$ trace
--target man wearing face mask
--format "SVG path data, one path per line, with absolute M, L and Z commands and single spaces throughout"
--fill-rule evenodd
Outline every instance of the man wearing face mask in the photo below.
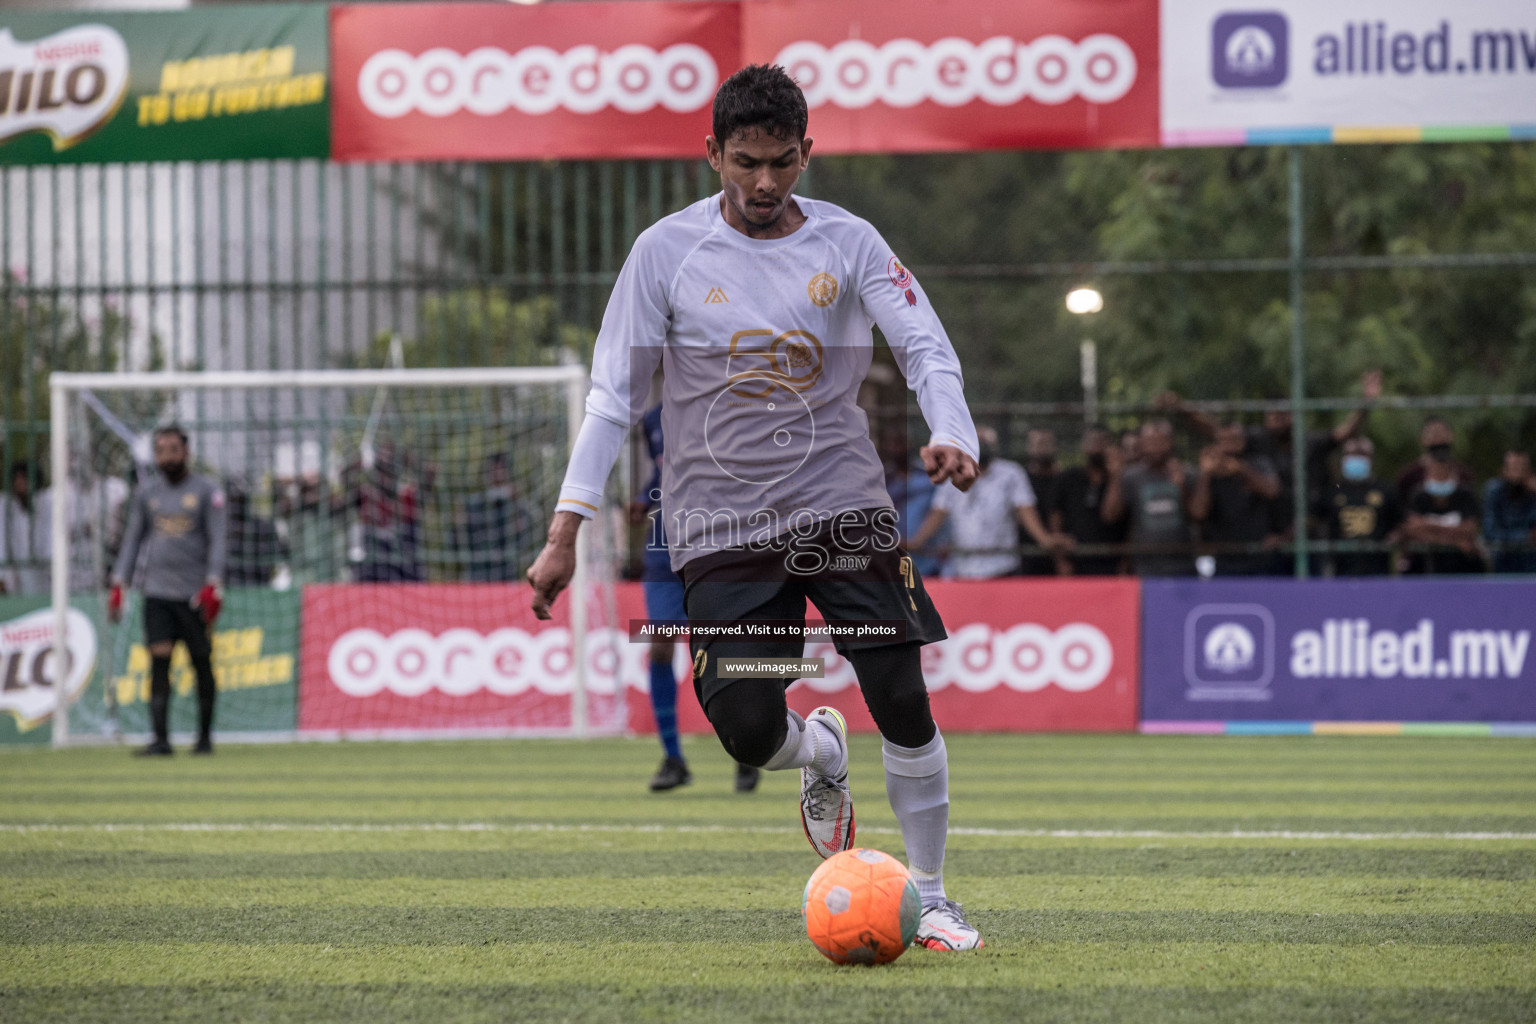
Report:
M 1454 477 L 1460 485 L 1471 491 L 1475 484 L 1475 479 L 1470 469 L 1453 458 L 1454 433 L 1448 422 L 1441 417 L 1431 415 L 1424 420 L 1421 430 L 1420 440 L 1422 455 L 1399 474 L 1396 481 L 1398 498 L 1406 505 L 1416 491 L 1424 482 L 1433 463 L 1440 462 L 1452 465 L 1454 472 Z
M 1124 467 L 1124 454 L 1112 434 L 1102 425 L 1093 425 L 1084 430 L 1081 446 L 1085 464 L 1064 469 L 1058 478 L 1054 505 L 1048 512 L 1052 531 L 1070 539 L 1075 544 L 1114 544 L 1124 541 L 1124 524 L 1105 522 L 1102 516 L 1103 499 L 1112 471 L 1117 477 Z M 1119 571 L 1120 557 L 1116 555 L 1075 555 L 1062 560 L 1068 573 L 1079 575 L 1114 575 Z
M 1383 542 L 1389 540 L 1401 521 L 1401 507 L 1391 486 L 1376 477 L 1373 464 L 1374 445 L 1368 437 L 1353 437 L 1344 442 L 1340 466 L 1342 479 L 1326 488 L 1315 512 L 1319 521 L 1325 525 L 1327 539 L 1337 541 L 1366 542 Z M 1335 552 L 1332 561 L 1334 576 L 1384 575 L 1390 572 L 1392 552 L 1356 552 Z
M 1532 474 L 1531 458 L 1527 452 L 1511 450 L 1505 453 L 1500 476 L 1487 482 L 1485 490 L 1483 530 L 1485 539 L 1493 543 L 1517 546 L 1515 550 L 1502 550 L 1494 553 L 1494 571 L 1501 573 L 1536 573 L 1536 550 L 1529 545 L 1536 545 L 1536 478 Z
M 1408 502 L 1406 521 L 1402 529 L 1402 537 L 1409 542 L 1434 546 L 1426 551 L 1413 552 L 1410 556 L 1407 572 L 1412 573 L 1456 574 L 1479 573 L 1487 571 L 1478 543 L 1480 514 L 1477 500 L 1471 491 L 1458 480 L 1456 469 L 1447 452 L 1440 451 L 1431 451 L 1424 481 Z
M 154 739 L 139 753 L 152 756 L 173 754 L 168 735 L 171 656 L 176 642 L 184 642 L 196 673 L 199 714 L 199 737 L 193 753 L 212 753 L 211 734 L 216 687 L 211 661 L 210 629 L 222 606 L 221 586 L 226 562 L 226 496 L 210 478 L 189 472 L 187 437 L 179 426 L 158 428 L 153 439 L 158 476 L 144 481 L 133 496 L 130 517 L 113 577 L 107 613 L 112 622 L 121 621 L 124 588 L 136 581 L 144 591 L 145 640 L 151 657 L 150 713 Z

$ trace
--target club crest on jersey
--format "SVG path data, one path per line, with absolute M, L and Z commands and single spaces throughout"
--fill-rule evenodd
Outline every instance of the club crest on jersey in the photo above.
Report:
M 914 282 L 914 278 L 910 271 L 902 265 L 897 257 L 892 256 L 888 264 L 888 272 L 891 280 L 898 290 L 905 291 L 911 288 Z
M 831 305 L 838 295 L 839 287 L 837 280 L 829 273 L 821 272 L 811 278 L 808 285 L 808 296 L 817 307 L 826 307 Z
M 190 510 L 196 508 L 198 504 L 198 499 L 196 495 L 191 494 L 187 494 L 182 497 L 181 502 L 183 508 Z
M 805 330 L 775 331 L 770 328 L 738 331 L 731 337 L 727 360 L 728 388 L 740 397 L 765 397 L 780 388 L 798 394 L 810 388 L 819 380 L 824 368 L 824 352 L 822 343 L 816 336 Z

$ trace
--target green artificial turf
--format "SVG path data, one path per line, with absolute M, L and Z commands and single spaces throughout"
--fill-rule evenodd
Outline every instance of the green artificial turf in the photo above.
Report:
M 835 968 L 803 938 L 797 901 L 818 860 L 799 832 L 797 772 L 767 776 L 757 794 L 734 795 L 729 764 L 712 739 L 689 738 L 695 784 L 667 795 L 644 791 L 660 751 L 648 740 L 222 746 L 213 759 L 134 760 L 119 748 L 0 755 L 0 1021 L 350 1021 L 369 1022 L 545 1021 L 988 1022 L 1536 1021 L 1536 746 L 1527 740 L 1339 737 L 953 736 L 949 737 L 953 810 L 947 881 L 989 943 L 974 955 L 911 951 L 887 968 Z M 856 737 L 852 775 L 862 844 L 903 852 L 884 794 L 877 741 Z

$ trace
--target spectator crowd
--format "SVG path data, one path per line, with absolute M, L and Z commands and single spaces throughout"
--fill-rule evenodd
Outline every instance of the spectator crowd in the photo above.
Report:
M 326 483 L 317 470 L 268 477 L 256 488 L 237 476 L 221 480 L 227 518 L 226 582 L 229 586 L 286 588 L 313 582 L 505 582 L 518 580 L 543 541 L 537 514 L 513 480 L 505 451 L 485 455 L 478 478 L 467 487 L 441 487 L 434 469 L 382 442 L 369 460 L 355 459 L 341 469 L 339 482 Z M 0 595 L 46 595 L 51 589 L 52 505 L 55 493 L 38 463 L 19 459 L 8 466 L 7 485 L 0 497 Z M 71 590 L 101 589 L 120 548 L 131 487 L 123 478 L 96 476 L 87 481 L 71 480 L 67 487 Z
M 1210 418 L 1170 392 L 1158 398 L 1158 414 L 1117 435 L 1101 424 L 1084 428 L 1075 464 L 1062 468 L 1053 430 L 1028 430 L 1022 463 L 999 457 L 996 431 L 979 428 L 981 475 L 969 492 L 929 485 L 919 463 L 896 440 L 883 443 L 889 493 L 901 516 L 904 542 L 926 575 L 971 580 L 1016 575 L 1291 576 L 1297 533 L 1292 419 L 1289 411 L 1268 411 L 1259 425 Z M 1536 482 L 1528 451 L 1505 451 L 1499 474 L 1480 485 L 1458 456 L 1454 431 L 1442 417 L 1423 420 L 1418 457 L 1394 474 L 1379 467 L 1366 425 L 1370 406 L 1381 391 L 1381 375 L 1371 372 L 1362 379 L 1363 403 L 1331 430 L 1305 432 L 1305 523 L 1311 548 L 1310 573 L 1320 575 L 1536 573 Z M 1179 452 L 1180 436 L 1187 442 L 1188 458 Z
M 878 444 L 905 546 L 926 578 L 986 579 L 1012 575 L 1291 576 L 1297 535 L 1292 420 L 1287 411 L 1269 411 L 1257 425 L 1213 418 L 1166 392 L 1155 414 L 1132 429 L 1084 428 L 1075 458 L 1062 460 L 1054 430 L 1029 429 L 1020 463 L 1001 456 L 995 430 L 979 428 L 981 474 L 969 492 L 931 484 L 903 437 L 891 432 Z M 328 484 L 314 468 L 266 478 L 257 497 L 241 479 L 227 479 L 229 585 L 287 587 L 313 582 L 517 581 L 542 542 L 539 510 L 521 494 L 504 451 L 487 454 L 467 487 L 443 487 L 434 468 L 382 442 L 368 459 L 355 458 Z M 1379 464 L 1367 426 L 1369 407 L 1381 389 L 1375 373 L 1362 379 L 1363 404 L 1330 430 L 1305 433 L 1306 529 L 1313 575 L 1536 573 L 1536 481 L 1528 451 L 1509 449 L 1496 476 L 1480 484 L 1458 453 L 1456 435 L 1443 417 L 1429 416 L 1422 423 L 1419 456 L 1394 473 Z M 47 594 L 54 493 L 37 464 L 18 460 L 9 466 L 0 503 L 0 594 Z M 103 585 L 121 539 L 130 483 L 106 477 L 71 481 L 64 487 L 71 552 L 71 588 L 79 591 Z

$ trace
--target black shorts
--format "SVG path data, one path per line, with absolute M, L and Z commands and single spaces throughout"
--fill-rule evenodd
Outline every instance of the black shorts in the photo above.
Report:
M 207 630 L 200 613 L 184 600 L 150 597 L 144 599 L 144 620 L 146 645 L 182 640 L 186 645 L 190 654 L 206 653 L 210 651 Z
M 892 509 L 876 509 L 842 513 L 800 536 L 786 535 L 766 544 L 737 547 L 702 555 L 683 565 L 685 609 L 690 622 L 804 622 L 808 597 L 828 624 L 891 623 L 896 633 L 884 639 L 832 639 L 837 650 L 846 656 L 849 650 L 915 642 L 925 644 L 947 639 L 947 633 L 911 557 L 897 544 Z M 718 657 L 800 657 L 805 649 L 802 640 L 745 640 L 713 638 L 690 633 L 694 686 L 702 707 L 735 679 L 719 679 L 715 667 Z

